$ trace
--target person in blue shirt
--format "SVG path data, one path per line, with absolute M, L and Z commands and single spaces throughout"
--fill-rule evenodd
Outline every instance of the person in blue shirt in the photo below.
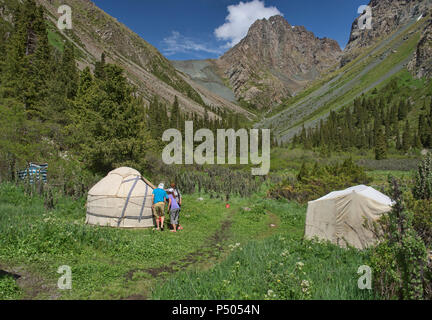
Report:
M 152 204 L 153 211 L 156 221 L 156 230 L 159 230 L 164 231 L 165 205 L 166 200 L 167 202 L 168 196 L 164 189 L 164 184 L 162 183 L 160 184 L 159 184 L 158 188 L 153 190 L 152 195 L 152 200 L 153 206 Z

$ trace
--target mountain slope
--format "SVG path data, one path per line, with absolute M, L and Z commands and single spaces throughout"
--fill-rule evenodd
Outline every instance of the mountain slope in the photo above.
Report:
M 328 38 L 320 39 L 302 26 L 292 26 L 281 16 L 274 16 L 268 19 L 257 20 L 250 28 L 246 37 L 239 43 L 218 59 L 182 61 L 172 61 L 173 65 L 179 70 L 189 76 L 192 80 L 210 91 L 231 101 L 247 102 L 250 108 L 265 110 L 300 92 L 305 86 L 325 72 L 338 65 L 342 52 L 337 42 Z
M 228 87 L 226 85 L 223 80 L 216 72 L 212 60 L 188 60 L 184 61 L 171 61 L 175 68 L 183 73 L 187 74 L 194 82 L 198 84 L 207 88 L 207 89 L 224 98 L 235 103 L 237 100 L 233 91 Z
M 228 80 L 236 96 L 257 105 L 261 108 L 267 108 L 298 92 L 323 72 L 328 70 L 338 62 L 342 52 L 336 41 L 327 38 L 319 39 L 313 33 L 308 31 L 302 26 L 292 26 L 281 16 L 274 16 L 268 19 L 258 20 L 251 26 L 247 35 L 242 41 L 218 59 L 215 63 L 221 75 Z
M 206 105 L 243 113 L 250 116 L 247 112 L 227 101 L 222 98 L 216 98 L 211 95 L 206 96 L 206 92 L 195 90 L 195 85 L 186 80 L 158 50 L 115 19 L 104 12 L 89 0 L 36 0 L 47 9 L 51 22 L 56 24 L 59 15 L 56 11 L 61 4 L 67 4 L 72 8 L 73 30 L 66 30 L 61 32 L 62 36 L 73 42 L 76 47 L 81 51 L 82 58 L 79 64 L 81 68 L 89 65 L 92 69 L 95 62 L 100 59 L 101 54 L 105 52 L 107 62 L 112 62 L 121 65 L 124 69 L 129 80 L 135 84 L 143 98 L 148 102 L 156 95 L 167 103 L 172 104 L 176 95 L 181 108 L 186 112 L 193 112 L 204 115 Z M 210 117 L 217 117 L 211 111 Z M 56 28 L 53 32 L 60 32 Z
M 277 112 L 260 122 L 257 127 L 271 127 L 279 140 L 284 142 L 289 141 L 301 130 L 303 125 L 307 128 L 316 126 L 321 119 L 327 118 L 331 110 L 336 110 L 352 103 L 354 99 L 376 87 L 385 83 L 396 74 L 406 69 L 413 57 L 425 29 L 428 24 L 428 16 L 418 20 L 418 16 L 413 16 L 386 37 L 382 37 L 365 48 L 360 43 L 358 48 L 352 43 L 351 48 L 347 48 L 348 52 L 357 52 L 358 56 L 344 67 L 329 74 L 312 85 L 308 89 L 289 101 L 281 112 Z M 381 25 L 380 21 L 376 21 L 374 25 Z
M 410 63 L 409 68 L 418 78 L 425 77 L 432 77 L 432 18 L 428 25 L 423 32 L 422 37 L 417 47 L 415 55 Z
M 372 30 L 360 30 L 358 24 L 358 18 L 353 22 L 349 41 L 344 51 L 344 54 L 341 62 L 342 66 L 353 60 L 360 54 L 362 50 L 371 46 L 412 21 L 414 19 L 427 16 L 432 5 L 432 0 L 371 0 L 369 4 L 372 11 Z

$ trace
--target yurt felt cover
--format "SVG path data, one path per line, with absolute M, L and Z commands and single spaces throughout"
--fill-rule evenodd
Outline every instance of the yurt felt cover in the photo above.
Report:
M 88 193 L 86 222 L 87 224 L 125 228 L 145 228 L 154 226 L 152 210 L 152 193 L 155 188 L 149 181 L 142 177 L 138 171 L 131 168 L 123 167 L 112 171 L 104 178 L 95 185 Z
M 364 249 L 376 243 L 379 239 L 379 229 L 374 228 L 374 223 L 378 221 L 383 214 L 391 211 L 392 201 L 386 196 L 371 187 L 362 186 L 358 186 L 342 191 L 337 191 L 317 200 L 309 202 L 308 207 L 306 221 L 305 238 L 310 239 L 316 237 L 321 240 L 327 240 L 344 247 L 347 245 L 353 246 L 359 249 Z

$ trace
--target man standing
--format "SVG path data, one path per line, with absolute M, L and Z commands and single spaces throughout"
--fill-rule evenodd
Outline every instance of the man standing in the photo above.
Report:
M 153 190 L 152 196 L 152 200 L 153 206 L 152 204 L 153 211 L 156 221 L 156 226 L 157 226 L 156 230 L 159 230 L 164 231 L 164 217 L 165 201 L 167 200 L 168 196 L 164 189 L 164 184 L 162 183 L 160 184 L 159 184 L 158 188 Z

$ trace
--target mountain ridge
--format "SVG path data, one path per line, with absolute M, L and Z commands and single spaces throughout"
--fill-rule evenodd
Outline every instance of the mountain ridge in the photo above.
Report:
M 275 113 L 258 123 L 257 127 L 272 127 L 280 142 L 288 142 L 305 127 L 306 129 L 314 127 L 329 116 L 330 112 L 338 110 L 350 104 L 358 97 L 379 86 L 384 85 L 396 76 L 404 74 L 410 70 L 413 75 L 419 76 L 419 70 L 430 70 L 428 63 L 432 56 L 429 43 L 430 37 L 430 29 L 429 15 L 419 19 L 415 14 L 400 24 L 390 34 L 382 36 L 378 39 L 372 39 L 369 46 L 360 46 L 354 57 L 339 69 L 318 80 L 297 97 L 286 103 L 283 109 Z M 347 48 L 345 54 L 349 52 L 354 49 Z M 374 25 L 381 25 L 380 21 L 376 21 Z M 420 53 L 417 59 L 415 52 Z M 371 32 L 365 30 L 366 35 Z
M 157 96 L 168 104 L 172 104 L 177 96 L 181 110 L 188 113 L 192 112 L 204 116 L 206 110 L 212 118 L 219 117 L 205 106 L 210 106 L 219 109 L 226 109 L 252 118 L 252 115 L 231 102 L 219 97 L 209 94 L 200 88 L 194 83 L 187 81 L 157 49 L 116 19 L 103 11 L 90 0 L 37 0 L 46 10 L 50 21 L 55 25 L 59 16 L 57 9 L 62 4 L 68 5 L 72 8 L 73 30 L 56 31 L 69 40 L 82 52 L 83 58 L 79 62 L 80 70 L 87 66 L 92 68 L 101 55 L 105 53 L 107 61 L 121 65 L 125 70 L 127 77 L 137 88 L 139 93 L 148 105 L 153 97 Z
M 302 26 L 292 26 L 280 14 L 266 19 L 259 19 L 252 24 L 246 36 L 236 45 L 219 58 L 207 60 L 212 71 L 221 78 L 218 82 L 222 82 L 227 88 L 233 92 L 237 100 L 243 100 L 259 109 L 267 109 L 302 90 L 306 85 L 334 66 L 338 65 L 342 51 L 336 41 L 328 38 L 319 38 Z M 189 61 L 189 69 L 195 69 L 200 62 Z M 206 78 L 203 73 L 198 81 L 205 81 L 214 82 L 214 79 Z M 188 69 L 178 63 L 173 63 L 181 69 Z M 194 76 L 191 71 L 189 75 Z

